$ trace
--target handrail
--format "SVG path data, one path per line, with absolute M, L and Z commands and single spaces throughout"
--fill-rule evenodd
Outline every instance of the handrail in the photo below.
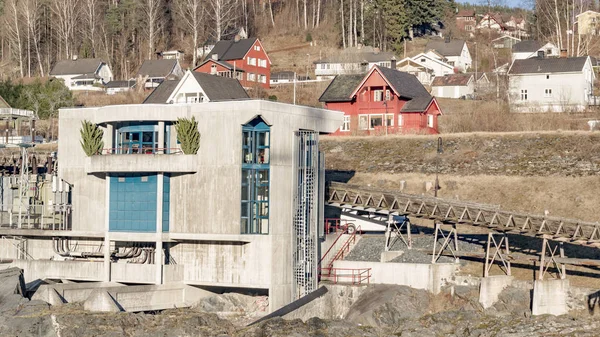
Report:
M 356 236 L 361 230 L 361 226 L 358 226 L 355 231 L 351 236 L 344 244 L 342 247 L 330 262 L 329 267 L 331 267 L 335 261 L 339 259 L 344 257 L 344 251 L 349 249 L 351 242 L 351 240 L 353 244 L 356 240 Z
M 366 280 L 368 285 L 370 282 L 370 277 L 372 276 L 371 272 L 372 268 L 335 268 L 332 267 L 328 268 L 323 268 L 329 270 L 327 277 L 333 278 L 333 283 L 336 284 L 338 283 L 340 278 L 351 278 L 351 284 L 356 285 L 360 285 Z M 350 274 L 339 274 L 338 271 L 350 271 Z
M 318 265 L 320 266 L 322 262 L 329 253 L 335 246 L 336 244 L 343 235 L 343 234 L 347 233 L 347 230 L 345 230 L 340 233 L 333 243 L 326 252 L 321 258 Z
M 181 148 L 157 148 L 151 147 L 134 149 L 139 151 L 137 153 L 133 153 L 134 148 L 124 147 L 119 147 L 117 148 L 104 148 L 99 151 L 96 155 L 110 155 L 114 154 L 117 155 L 122 154 L 126 155 L 137 154 L 160 154 L 156 152 L 164 152 L 162 154 L 182 154 L 183 152 Z M 128 153 L 131 149 L 132 153 Z M 120 153 L 121 151 L 126 153 Z

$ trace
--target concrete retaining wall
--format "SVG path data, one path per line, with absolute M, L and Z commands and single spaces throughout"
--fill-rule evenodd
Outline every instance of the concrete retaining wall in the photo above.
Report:
M 24 275 L 26 283 L 39 279 L 65 279 L 89 281 L 101 281 L 103 278 L 103 262 L 69 261 L 34 260 L 15 260 L 10 265 L 24 270 Z
M 442 286 L 450 280 L 456 271 L 457 264 L 430 264 L 396 263 L 368 262 L 358 261 L 334 261 L 334 268 L 345 268 L 349 269 L 368 268 L 372 268 L 370 283 L 381 284 L 392 284 L 403 285 L 418 289 L 424 289 L 436 294 L 440 293 Z
M 558 315 L 568 314 L 567 299 L 569 288 L 569 279 L 556 279 L 554 280 L 536 280 L 534 283 L 532 307 L 532 315 L 543 315 L 545 314 Z
M 49 284 L 41 285 L 32 297 L 32 300 L 41 300 L 49 303 L 52 305 L 58 305 L 63 303 L 84 302 L 95 289 L 102 288 L 124 286 L 117 283 L 107 282 L 88 282 L 84 283 Z M 56 295 L 60 296 L 61 301 L 56 301 Z
M 111 263 L 111 281 L 116 282 L 138 283 L 145 284 L 154 284 L 156 280 L 155 275 L 156 270 L 157 266 L 153 264 L 145 264 L 123 263 Z
M 479 301 L 482 305 L 486 309 L 492 306 L 497 301 L 500 294 L 506 287 L 512 285 L 513 277 L 504 275 L 495 275 L 481 278 L 480 288 Z

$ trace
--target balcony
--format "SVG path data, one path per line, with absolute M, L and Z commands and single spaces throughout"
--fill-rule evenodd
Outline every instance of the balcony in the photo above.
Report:
M 108 151 L 109 154 L 101 155 L 96 155 L 85 158 L 85 170 L 87 174 L 98 173 L 118 173 L 122 172 L 126 173 L 141 172 L 166 172 L 193 173 L 197 171 L 198 159 L 198 155 L 186 155 L 179 152 L 172 154 L 155 154 L 151 152 L 147 154 L 111 154 L 116 151 Z M 171 153 L 169 151 L 164 152 Z

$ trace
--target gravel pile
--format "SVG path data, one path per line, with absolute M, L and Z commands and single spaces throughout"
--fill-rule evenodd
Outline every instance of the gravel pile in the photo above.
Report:
M 396 240 L 390 249 L 392 251 L 396 251 L 400 250 L 404 251 L 403 255 L 398 257 L 390 262 L 413 263 L 431 263 L 431 255 L 428 253 L 433 251 L 433 234 L 425 234 L 423 235 L 412 235 L 413 249 L 409 250 L 400 238 Z M 385 235 L 381 234 L 376 235 L 366 234 L 361 239 L 348 255 L 347 255 L 344 260 L 355 261 L 379 262 L 381 258 L 381 253 L 385 251 Z M 459 236 L 458 246 L 460 251 L 475 252 L 480 252 L 484 249 L 478 237 L 476 240 L 468 236 Z M 454 258 L 445 256 L 441 256 L 437 262 L 442 263 L 450 263 L 454 262 Z M 438 238 L 438 243 L 440 247 L 443 243 L 443 238 Z

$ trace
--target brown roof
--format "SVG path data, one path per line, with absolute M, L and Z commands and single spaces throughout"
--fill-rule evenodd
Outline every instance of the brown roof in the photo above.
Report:
M 472 74 L 453 74 L 451 75 L 441 76 L 435 77 L 431 85 L 432 86 L 467 86 L 469 82 L 473 76 Z
M 475 12 L 474 10 L 460 10 L 457 14 L 456 16 L 459 17 L 474 17 L 476 13 Z

